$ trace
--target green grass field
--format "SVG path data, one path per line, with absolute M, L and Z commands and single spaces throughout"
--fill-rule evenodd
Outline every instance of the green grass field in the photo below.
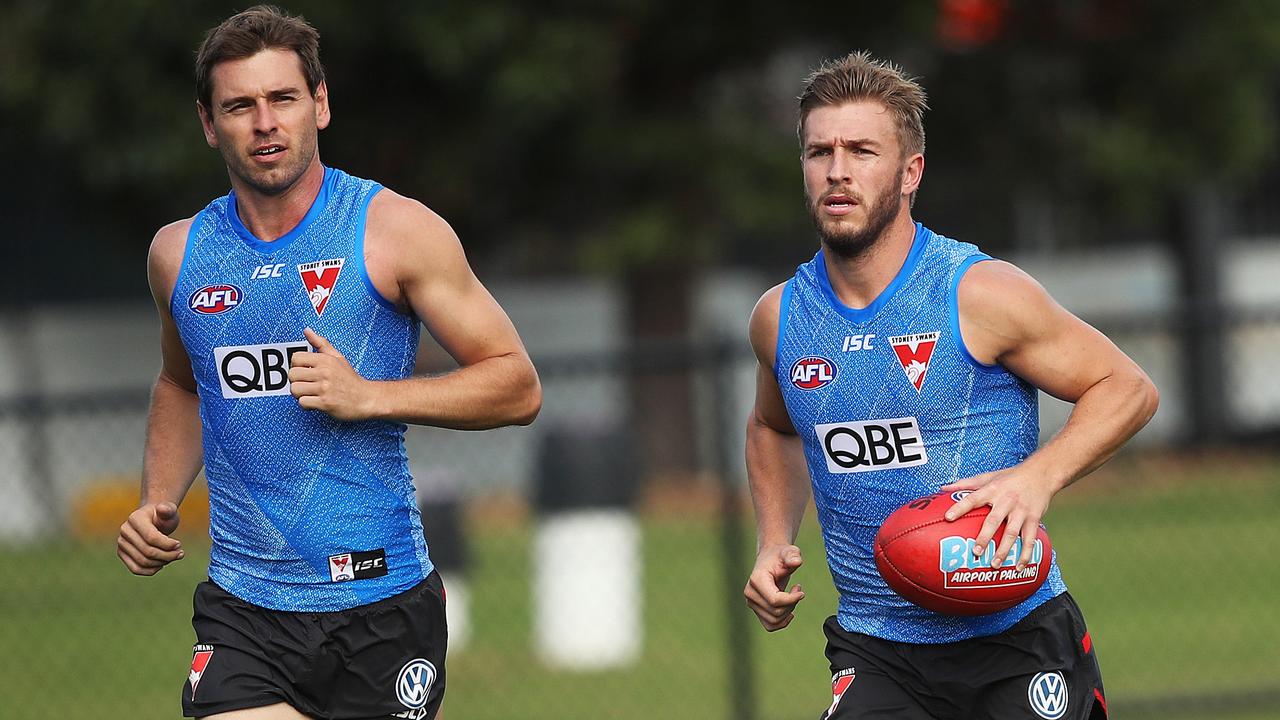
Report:
M 1280 564 L 1275 559 L 1280 540 L 1280 470 L 1270 465 L 1167 482 L 1109 480 L 1062 496 L 1047 521 L 1072 591 L 1084 609 L 1103 663 L 1111 704 L 1118 717 L 1280 718 L 1280 709 L 1267 707 L 1280 689 Z M 746 672 L 747 664 L 727 658 L 725 578 L 719 532 L 713 518 L 664 516 L 645 519 L 645 648 L 641 661 L 625 671 L 562 673 L 544 669 L 531 646 L 527 522 L 476 526 L 471 584 L 473 636 L 470 647 L 449 657 L 448 720 L 616 718 L 729 718 L 730 673 Z M 112 541 L 4 549 L 9 571 L 0 590 L 0 718 L 84 717 L 139 719 L 178 717 L 177 698 L 190 661 L 190 591 L 203 575 L 205 555 L 187 538 L 189 558 L 151 579 L 132 578 L 115 559 Z M 791 628 L 770 636 L 750 621 L 758 720 L 813 720 L 830 701 L 820 624 L 835 606 L 816 528 L 810 523 L 800 541 L 808 562 L 798 575 L 808 594 Z M 1197 696 L 1255 697 L 1234 714 L 1195 703 Z M 746 580 L 744 567 L 734 585 Z

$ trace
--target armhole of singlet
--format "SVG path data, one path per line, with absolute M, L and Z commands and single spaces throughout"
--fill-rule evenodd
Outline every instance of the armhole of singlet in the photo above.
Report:
M 198 232 L 205 221 L 207 211 L 203 210 L 195 216 L 189 228 L 184 245 L 183 256 L 170 293 L 169 306 L 171 317 L 177 317 L 174 306 L 177 293 L 179 287 Z
M 789 316 L 794 278 L 788 280 L 784 286 L 780 302 L 779 316 L 778 320 L 777 337 L 775 343 L 775 354 L 773 362 L 773 372 L 777 375 L 777 366 Z
M 386 308 L 398 314 L 405 314 L 383 296 L 374 285 L 367 271 L 364 251 L 367 219 L 370 204 L 375 196 L 385 188 L 379 184 L 375 184 L 364 199 L 361 208 L 355 235 L 356 239 L 352 255 L 365 288 L 370 296 Z
M 993 260 L 991 256 L 983 254 L 976 254 L 967 258 L 957 267 L 952 280 L 948 300 L 950 329 L 962 356 L 974 367 L 985 372 L 999 372 L 1003 370 L 1002 366 L 998 364 L 989 365 L 979 361 L 971 354 L 962 336 L 959 319 L 958 298 L 958 287 L 961 280 L 968 269 L 979 262 Z

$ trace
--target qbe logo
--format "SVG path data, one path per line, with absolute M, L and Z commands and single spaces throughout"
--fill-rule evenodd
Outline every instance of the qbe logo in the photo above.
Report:
M 836 367 L 831 361 L 819 356 L 809 356 L 798 359 L 792 366 L 790 372 L 790 379 L 793 385 L 802 390 L 812 390 L 821 388 L 829 384 L 834 380 L 836 373 Z
M 237 286 L 228 284 L 218 284 L 203 287 L 193 292 L 189 299 L 189 308 L 196 313 L 208 315 L 214 315 L 223 313 L 233 309 L 240 304 L 244 294 Z
M 304 352 L 310 349 L 306 342 L 219 347 L 213 350 L 223 398 L 233 399 L 290 394 L 288 376 L 291 356 L 298 352 Z
M 916 417 L 907 417 L 859 422 L 821 424 L 814 426 L 817 438 L 822 447 L 829 472 L 839 474 L 874 471 L 922 465 L 929 462 Z

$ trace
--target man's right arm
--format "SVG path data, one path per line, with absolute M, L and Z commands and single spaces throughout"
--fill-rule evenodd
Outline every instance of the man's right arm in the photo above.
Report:
M 202 463 L 201 430 L 196 386 L 189 358 L 181 342 L 169 305 L 183 257 L 190 220 L 185 220 L 163 227 L 153 240 L 148 257 L 148 279 L 161 322 L 162 367 L 153 390 L 148 418 L 140 505 L 121 526 L 117 544 L 117 554 L 130 571 L 139 575 L 153 575 L 169 563 L 185 556 L 180 543 L 170 536 L 178 526 L 178 507 L 200 470 Z
M 744 591 L 747 603 L 767 630 L 774 631 L 786 627 L 792 621 L 794 608 L 805 595 L 799 585 L 787 589 L 792 574 L 803 562 L 799 548 L 793 544 L 809 500 L 810 492 L 801 443 L 793 427 L 773 371 L 778 331 L 780 300 L 783 286 L 779 285 L 764 294 L 753 312 L 750 325 L 751 340 L 758 362 L 755 404 L 747 425 L 746 452 L 748 478 L 757 520 L 758 552 L 755 565 Z

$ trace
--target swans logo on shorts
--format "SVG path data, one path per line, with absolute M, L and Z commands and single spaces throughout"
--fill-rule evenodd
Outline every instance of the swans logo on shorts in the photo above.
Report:
M 792 366 L 790 372 L 790 380 L 795 387 L 802 390 L 812 390 L 821 388 L 829 384 L 834 380 L 836 373 L 836 366 L 828 359 L 818 356 L 809 356 L 798 359 Z
M 1068 705 L 1068 690 L 1064 677 L 1059 671 L 1038 673 L 1032 679 L 1028 688 L 1028 699 L 1031 707 L 1037 715 L 1048 720 L 1058 720 L 1065 715 Z
M 401 704 L 413 711 L 421 711 L 426 705 L 430 697 L 432 688 L 437 677 L 437 670 L 431 662 L 421 658 L 415 658 L 404 665 L 397 677 L 395 690 L 397 698 Z M 420 717 L 420 714 L 404 713 L 398 717 Z
M 354 572 L 352 568 L 350 553 L 346 553 L 329 557 L 329 562 L 332 581 L 336 582 L 355 579 Z
M 832 679 L 832 691 L 833 699 L 831 704 L 823 717 L 828 718 L 833 716 L 843 696 L 852 684 L 855 678 L 855 668 L 848 668 L 835 674 Z
M 191 697 L 194 699 L 197 687 L 211 659 L 213 652 L 213 646 L 197 644 L 193 648 L 193 657 L 189 677 L 189 681 L 191 688 Z
M 211 315 L 221 314 L 235 308 L 241 301 L 244 293 L 237 286 L 228 284 L 215 284 L 205 286 L 193 292 L 189 299 L 189 308 L 198 314 Z
M 332 582 L 360 580 L 385 576 L 388 572 L 384 549 L 380 548 L 372 551 L 342 553 L 328 557 L 329 568 Z

